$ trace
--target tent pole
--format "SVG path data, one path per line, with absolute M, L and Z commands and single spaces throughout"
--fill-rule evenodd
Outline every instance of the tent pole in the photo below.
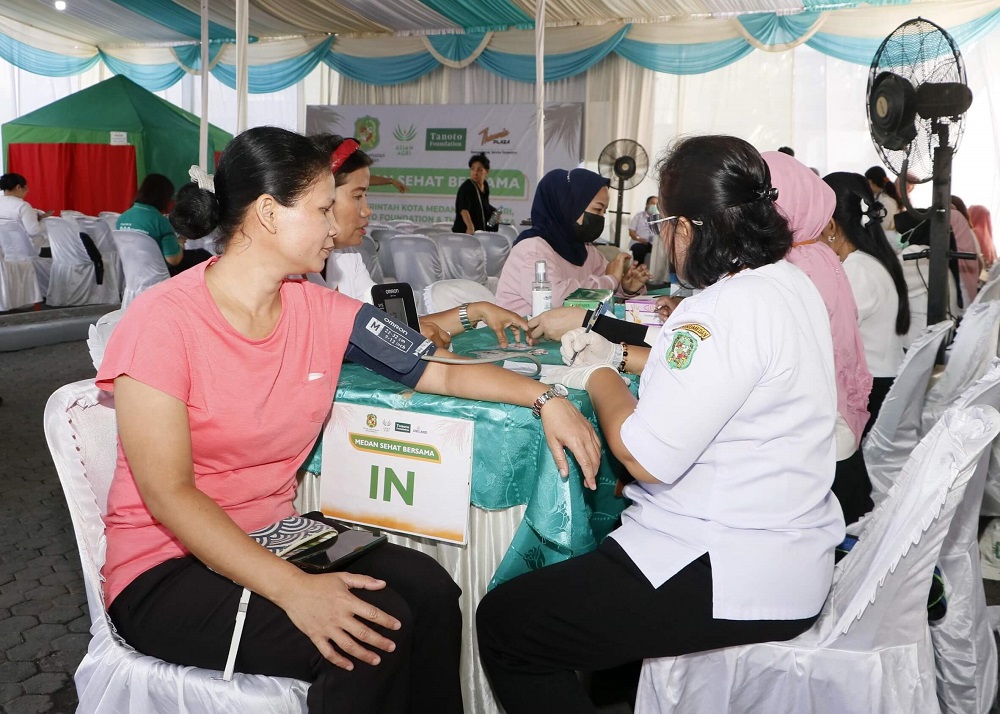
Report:
M 208 6 L 209 0 L 201 0 L 200 4 L 201 34 L 200 60 L 201 66 L 201 105 L 199 135 L 199 164 L 204 171 L 209 172 L 208 147 L 208 129 L 209 123 L 208 114 L 209 70 L 209 25 Z
M 535 30 L 536 84 L 535 89 L 536 111 L 536 148 L 537 156 L 536 185 L 544 175 L 545 169 L 544 153 L 545 139 L 545 85 L 544 62 L 545 34 L 545 18 L 546 0 L 538 0 L 536 9 Z
M 242 133 L 247 127 L 248 79 L 248 0 L 236 0 L 237 63 L 236 76 L 237 110 L 237 121 L 236 134 Z

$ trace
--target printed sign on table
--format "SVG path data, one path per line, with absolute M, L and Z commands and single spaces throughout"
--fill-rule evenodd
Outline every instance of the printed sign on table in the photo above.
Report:
M 352 523 L 459 544 L 466 543 L 469 514 L 474 425 L 468 420 L 346 403 L 336 403 L 324 432 L 321 490 L 321 510 L 328 516 Z

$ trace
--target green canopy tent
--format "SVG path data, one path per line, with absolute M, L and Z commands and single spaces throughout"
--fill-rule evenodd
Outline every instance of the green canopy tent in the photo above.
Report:
M 31 190 L 30 202 L 37 208 L 56 211 L 70 208 L 93 216 L 102 210 L 123 211 L 132 204 L 138 184 L 149 173 L 165 174 L 177 187 L 188 181 L 188 167 L 198 163 L 199 118 L 158 97 L 122 75 L 118 75 L 2 125 L 3 152 L 7 171 L 25 175 Z M 230 134 L 210 125 L 209 140 L 210 173 L 216 156 L 232 138 Z

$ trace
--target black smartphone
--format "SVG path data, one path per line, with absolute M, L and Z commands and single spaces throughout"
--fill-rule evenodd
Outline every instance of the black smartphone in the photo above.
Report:
M 387 541 L 387 535 L 376 536 L 365 530 L 349 529 L 341 532 L 334 543 L 329 547 L 301 558 L 296 558 L 291 561 L 301 569 L 307 572 L 317 573 L 341 570 L 365 553 Z
M 420 328 L 419 319 L 411 286 L 407 283 L 376 284 L 371 288 L 373 304 L 398 321 L 416 330 Z

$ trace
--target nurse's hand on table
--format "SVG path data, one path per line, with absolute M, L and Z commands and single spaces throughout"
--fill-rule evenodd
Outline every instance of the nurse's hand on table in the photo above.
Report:
M 482 301 L 469 304 L 468 313 L 471 324 L 476 325 L 480 321 L 485 322 L 488 327 L 496 333 L 499 347 L 508 347 L 508 339 L 506 331 L 509 327 L 516 343 L 521 342 L 521 330 L 524 330 L 529 345 L 533 342 L 528 335 L 528 323 L 523 317 L 489 302 Z
M 604 364 L 617 368 L 623 359 L 624 352 L 621 345 L 612 343 L 602 336 L 592 332 L 586 332 L 585 328 L 579 327 L 563 335 L 560 353 L 564 364 L 576 366 Z
M 576 459 L 586 487 L 592 490 L 596 489 L 596 476 L 600 463 L 601 444 L 592 425 L 568 399 L 554 398 L 547 401 L 541 408 L 541 418 L 547 442 L 561 476 L 568 477 L 569 469 L 565 449 L 569 449 Z M 550 384 L 554 382 L 546 380 Z
M 372 628 L 369 623 L 376 624 L 390 630 L 398 630 L 401 626 L 398 620 L 354 595 L 351 589 L 380 590 L 385 587 L 385 582 L 369 576 L 345 572 L 324 574 L 301 573 L 294 586 L 289 588 L 279 604 L 299 630 L 307 635 L 323 656 L 333 664 L 345 670 L 353 670 L 354 664 L 330 643 L 336 644 L 342 652 L 371 665 L 377 665 L 381 660 L 375 649 L 390 652 L 394 651 L 395 644 Z
M 437 324 L 425 319 L 420 319 L 420 331 L 423 336 L 428 339 L 437 346 L 443 348 L 449 348 L 451 341 L 451 335 L 446 331 L 439 327 Z
M 582 326 L 587 312 L 585 309 L 576 307 L 558 307 L 544 312 L 528 321 L 528 337 L 534 340 L 548 340 L 557 341 L 561 339 L 565 333 L 575 328 Z

